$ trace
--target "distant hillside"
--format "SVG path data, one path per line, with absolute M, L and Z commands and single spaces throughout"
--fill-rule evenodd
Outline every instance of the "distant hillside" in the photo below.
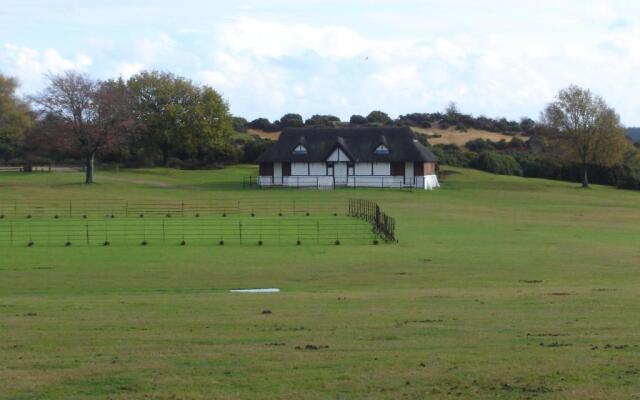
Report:
M 489 140 L 496 142 L 503 140 L 510 142 L 514 136 L 505 134 L 476 129 L 468 129 L 465 131 L 460 131 L 453 128 L 446 129 L 436 128 L 425 128 L 411 127 L 412 130 L 417 133 L 426 135 L 428 141 L 431 145 L 444 144 L 454 144 L 461 148 L 468 142 L 477 139 L 482 139 Z
M 640 141 L 640 127 L 632 127 L 626 129 L 626 135 L 632 138 L 634 142 L 635 141 Z
M 462 148 L 468 142 L 475 139 L 487 139 L 496 142 L 504 139 L 506 142 L 510 142 L 514 136 L 484 130 L 474 129 L 468 129 L 466 132 L 457 130 L 453 128 L 446 129 L 431 127 L 433 128 L 427 128 L 411 127 L 412 130 L 417 133 L 426 135 L 430 144 L 454 144 Z M 261 130 L 253 129 L 249 129 L 247 133 L 274 140 L 278 139 L 280 132 L 265 132 Z

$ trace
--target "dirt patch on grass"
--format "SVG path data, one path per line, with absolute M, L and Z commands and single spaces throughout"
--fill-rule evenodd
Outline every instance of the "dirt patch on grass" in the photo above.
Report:
M 162 181 L 151 180 L 137 179 L 122 177 L 104 176 L 100 176 L 99 179 L 117 182 L 148 186 L 162 188 L 173 188 L 177 187 L 177 185 Z
M 308 344 L 303 347 L 299 346 L 296 346 L 295 349 L 298 350 L 318 350 L 327 349 L 330 347 L 327 345 L 322 345 Z
M 568 347 L 573 345 L 570 343 L 565 343 L 554 341 L 555 342 L 547 343 L 541 342 L 538 344 L 542 347 L 549 347 L 553 348 L 562 347 Z
M 553 337 L 568 336 L 567 334 L 555 333 L 527 333 L 526 336 L 529 337 L 529 336 L 536 337 Z

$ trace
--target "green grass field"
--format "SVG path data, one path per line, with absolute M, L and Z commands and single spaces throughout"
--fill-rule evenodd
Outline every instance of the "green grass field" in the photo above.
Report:
M 53 204 L 75 199 L 118 198 L 133 201 L 252 201 L 261 203 L 330 201 L 337 204 L 354 197 L 375 200 L 396 220 L 398 244 L 353 243 L 346 245 L 289 244 L 241 245 L 116 245 L 110 246 L 0 245 L 0 398 L 19 399 L 65 398 L 160 399 L 259 398 L 375 398 L 632 399 L 640 396 L 640 193 L 596 186 L 586 191 L 571 183 L 490 175 L 476 171 L 448 168 L 442 189 L 430 192 L 367 189 L 326 191 L 241 189 L 241 177 L 256 172 L 254 167 L 242 166 L 216 171 L 141 170 L 97 173 L 97 185 L 85 186 L 79 173 L 0 174 L 0 203 L 25 204 L 36 200 Z M 275 294 L 230 294 L 229 288 L 278 287 L 283 292 Z

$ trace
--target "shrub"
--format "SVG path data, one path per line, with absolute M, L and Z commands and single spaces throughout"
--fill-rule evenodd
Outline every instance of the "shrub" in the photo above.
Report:
M 232 117 L 232 124 L 233 128 L 236 132 L 240 132 L 243 133 L 247 131 L 248 123 L 248 122 L 245 118 L 239 117 Z
M 464 152 L 455 145 L 451 144 L 447 144 L 445 145 L 436 145 L 431 148 L 432 152 L 438 157 L 440 163 L 446 165 L 457 167 L 469 167 L 471 162 L 475 156 L 475 153 Z
M 477 138 L 466 143 L 465 146 L 468 150 L 479 153 L 481 152 L 494 150 L 495 148 L 494 143 L 489 140 L 485 140 L 481 138 Z
M 244 143 L 242 150 L 242 154 L 240 160 L 244 163 L 255 163 L 258 157 L 264 152 L 272 146 L 274 142 L 268 139 L 262 139 L 256 136 L 253 140 L 249 140 Z
M 341 122 L 339 118 L 335 116 L 331 115 L 320 115 L 316 114 L 310 118 L 305 121 L 305 126 L 333 126 Z
M 386 124 L 390 124 L 392 121 L 390 117 L 385 113 L 381 111 L 371 111 L 366 118 L 367 122 L 371 123 Z
M 350 123 L 353 124 L 358 125 L 362 125 L 367 123 L 367 119 L 364 117 L 360 115 L 352 115 L 350 118 Z
M 301 115 L 297 114 L 289 113 L 290 114 L 285 114 L 280 120 L 280 126 L 283 128 L 296 128 L 303 127 L 304 125 L 303 119 Z
M 471 163 L 471 167 L 496 174 L 522 176 L 523 173 L 522 168 L 513 156 L 496 153 L 492 151 L 486 151 L 479 154 L 479 156 Z
M 258 118 L 248 123 L 247 128 L 253 129 L 262 130 L 266 132 L 273 132 L 277 131 L 281 129 L 279 121 L 272 123 L 266 118 Z

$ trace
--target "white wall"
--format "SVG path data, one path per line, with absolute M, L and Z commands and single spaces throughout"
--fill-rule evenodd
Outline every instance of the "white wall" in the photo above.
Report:
M 390 175 L 390 163 L 385 163 L 375 162 L 377 163 L 373 163 L 373 175 Z
M 371 167 L 371 163 L 367 162 L 362 162 L 358 163 L 355 163 L 355 175 L 371 175 L 372 170 Z
M 327 159 L 327 161 L 335 162 L 336 161 L 350 161 L 349 157 L 339 148 L 337 148 Z
M 405 162 L 405 181 L 408 182 L 413 182 L 414 172 L 414 163 L 412 162 Z
M 282 177 L 282 164 L 278 162 L 274 163 L 274 176 L 275 178 L 279 178 Z
M 309 170 L 308 169 L 308 163 L 294 162 L 291 165 L 291 175 L 296 176 L 304 176 L 308 175 Z
M 349 177 L 348 186 L 367 187 L 399 188 L 403 187 L 403 176 L 356 176 L 354 177 Z
M 310 175 L 314 176 L 326 176 L 326 170 L 327 172 L 326 163 L 322 162 L 320 163 L 310 163 Z

